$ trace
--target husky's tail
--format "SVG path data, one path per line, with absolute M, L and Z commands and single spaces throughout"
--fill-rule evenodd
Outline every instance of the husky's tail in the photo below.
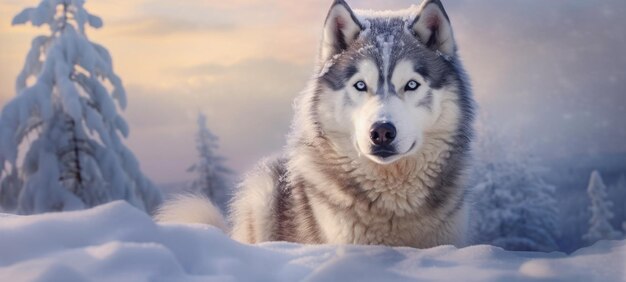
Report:
M 179 195 L 161 205 L 154 216 L 156 221 L 161 222 L 190 223 L 208 224 L 216 227 L 227 233 L 228 229 L 223 216 L 219 209 L 206 197 L 204 196 L 192 194 L 186 194 L 182 195 Z

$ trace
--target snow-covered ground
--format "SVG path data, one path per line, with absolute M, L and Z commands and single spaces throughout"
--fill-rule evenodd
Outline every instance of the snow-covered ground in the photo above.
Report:
M 561 253 L 534 253 L 508 252 L 492 246 L 475 246 L 459 249 L 448 245 L 424 250 L 375 246 L 352 246 L 336 245 L 308 246 L 286 243 L 269 243 L 257 245 L 246 245 L 231 240 L 216 228 L 198 225 L 155 224 L 146 214 L 123 202 L 113 202 L 90 210 L 29 216 L 0 216 L 0 281 L 78 281 L 91 280 L 140 281 L 386 281 L 416 280 L 421 281 L 445 280 L 454 281 L 626 281 L 626 241 L 603 241 L 569 255 Z

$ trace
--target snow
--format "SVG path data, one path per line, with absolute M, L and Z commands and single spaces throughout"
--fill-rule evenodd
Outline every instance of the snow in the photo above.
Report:
M 303 280 L 318 281 L 402 281 L 412 279 L 420 281 L 516 281 L 537 280 L 564 281 L 625 281 L 626 241 L 600 241 L 591 247 L 580 250 L 568 256 L 562 253 L 507 252 L 497 247 L 482 245 L 458 249 L 452 246 L 442 246 L 430 249 L 394 248 L 378 246 L 328 245 L 310 246 L 279 242 L 251 245 L 241 244 L 230 239 L 216 228 L 202 225 L 157 224 L 145 213 L 122 201 L 116 201 L 87 210 L 26 216 L 0 216 L 0 281 L 81 281 L 85 280 L 108 281 L 295 281 Z
M 417 16 L 421 10 L 420 6 L 416 5 L 412 5 L 408 8 L 399 10 L 377 10 L 355 9 L 353 11 L 358 17 L 359 21 L 366 21 L 367 19 L 378 18 L 401 18 L 405 21 L 413 21 Z
M 333 67 L 337 60 L 341 55 L 341 52 L 340 54 L 336 54 L 326 61 L 321 69 L 318 73 L 317 77 L 320 78 L 326 75 L 332 67 Z
M 378 43 L 381 50 L 381 54 L 383 61 L 382 71 L 384 76 L 382 77 L 389 77 L 389 72 L 390 62 L 391 50 L 394 43 L 394 36 L 392 35 L 387 36 L 379 35 L 376 39 Z

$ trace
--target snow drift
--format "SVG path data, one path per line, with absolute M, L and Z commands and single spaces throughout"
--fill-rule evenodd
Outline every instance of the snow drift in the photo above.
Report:
M 521 281 L 525 280 L 592 281 L 625 281 L 626 241 L 602 241 L 589 248 L 582 249 L 568 256 L 562 253 L 508 252 L 496 247 L 483 245 L 458 249 L 449 245 L 424 250 L 375 246 L 328 245 L 308 246 L 281 242 L 247 245 L 233 241 L 214 227 L 199 225 L 156 224 L 148 215 L 124 202 L 118 201 L 87 210 L 29 216 L 0 216 L 0 281 L 80 281 L 84 280 L 165 281 L 293 281 L 304 280 L 317 281 L 338 280 L 397 281 L 411 279 L 427 281 L 438 280 L 463 281 Z

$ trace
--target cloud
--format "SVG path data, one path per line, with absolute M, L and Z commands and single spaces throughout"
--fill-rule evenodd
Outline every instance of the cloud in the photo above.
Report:
M 131 128 L 130 146 L 136 153 L 151 176 L 158 182 L 168 182 L 186 179 L 188 176 L 184 169 L 194 161 L 195 155 L 194 139 L 196 114 L 200 110 L 206 113 L 210 129 L 220 137 L 221 147 L 220 152 L 229 159 L 228 164 L 238 171 L 243 172 L 261 158 L 272 152 L 278 152 L 285 144 L 285 138 L 291 122 L 293 99 L 304 87 L 312 69 L 291 63 L 268 58 L 246 60 L 232 65 L 200 65 L 169 71 L 189 79 L 196 79 L 196 83 L 188 83 L 172 89 L 152 89 L 136 86 L 128 86 L 129 106 L 126 116 Z M 220 79 L 201 79 L 216 76 Z
M 176 68 L 171 70 L 171 73 L 174 74 L 185 77 L 192 76 L 213 76 L 222 74 L 227 71 L 231 71 L 233 70 L 223 65 L 218 64 L 214 63 L 205 63 L 207 64 L 196 65 L 191 67 L 183 68 Z
M 153 16 L 135 20 L 129 20 L 112 23 L 111 27 L 115 28 L 121 34 L 132 36 L 158 36 L 181 35 L 192 33 L 225 32 L 232 30 L 237 26 L 234 23 L 225 21 L 206 21 L 200 22 L 170 17 Z

